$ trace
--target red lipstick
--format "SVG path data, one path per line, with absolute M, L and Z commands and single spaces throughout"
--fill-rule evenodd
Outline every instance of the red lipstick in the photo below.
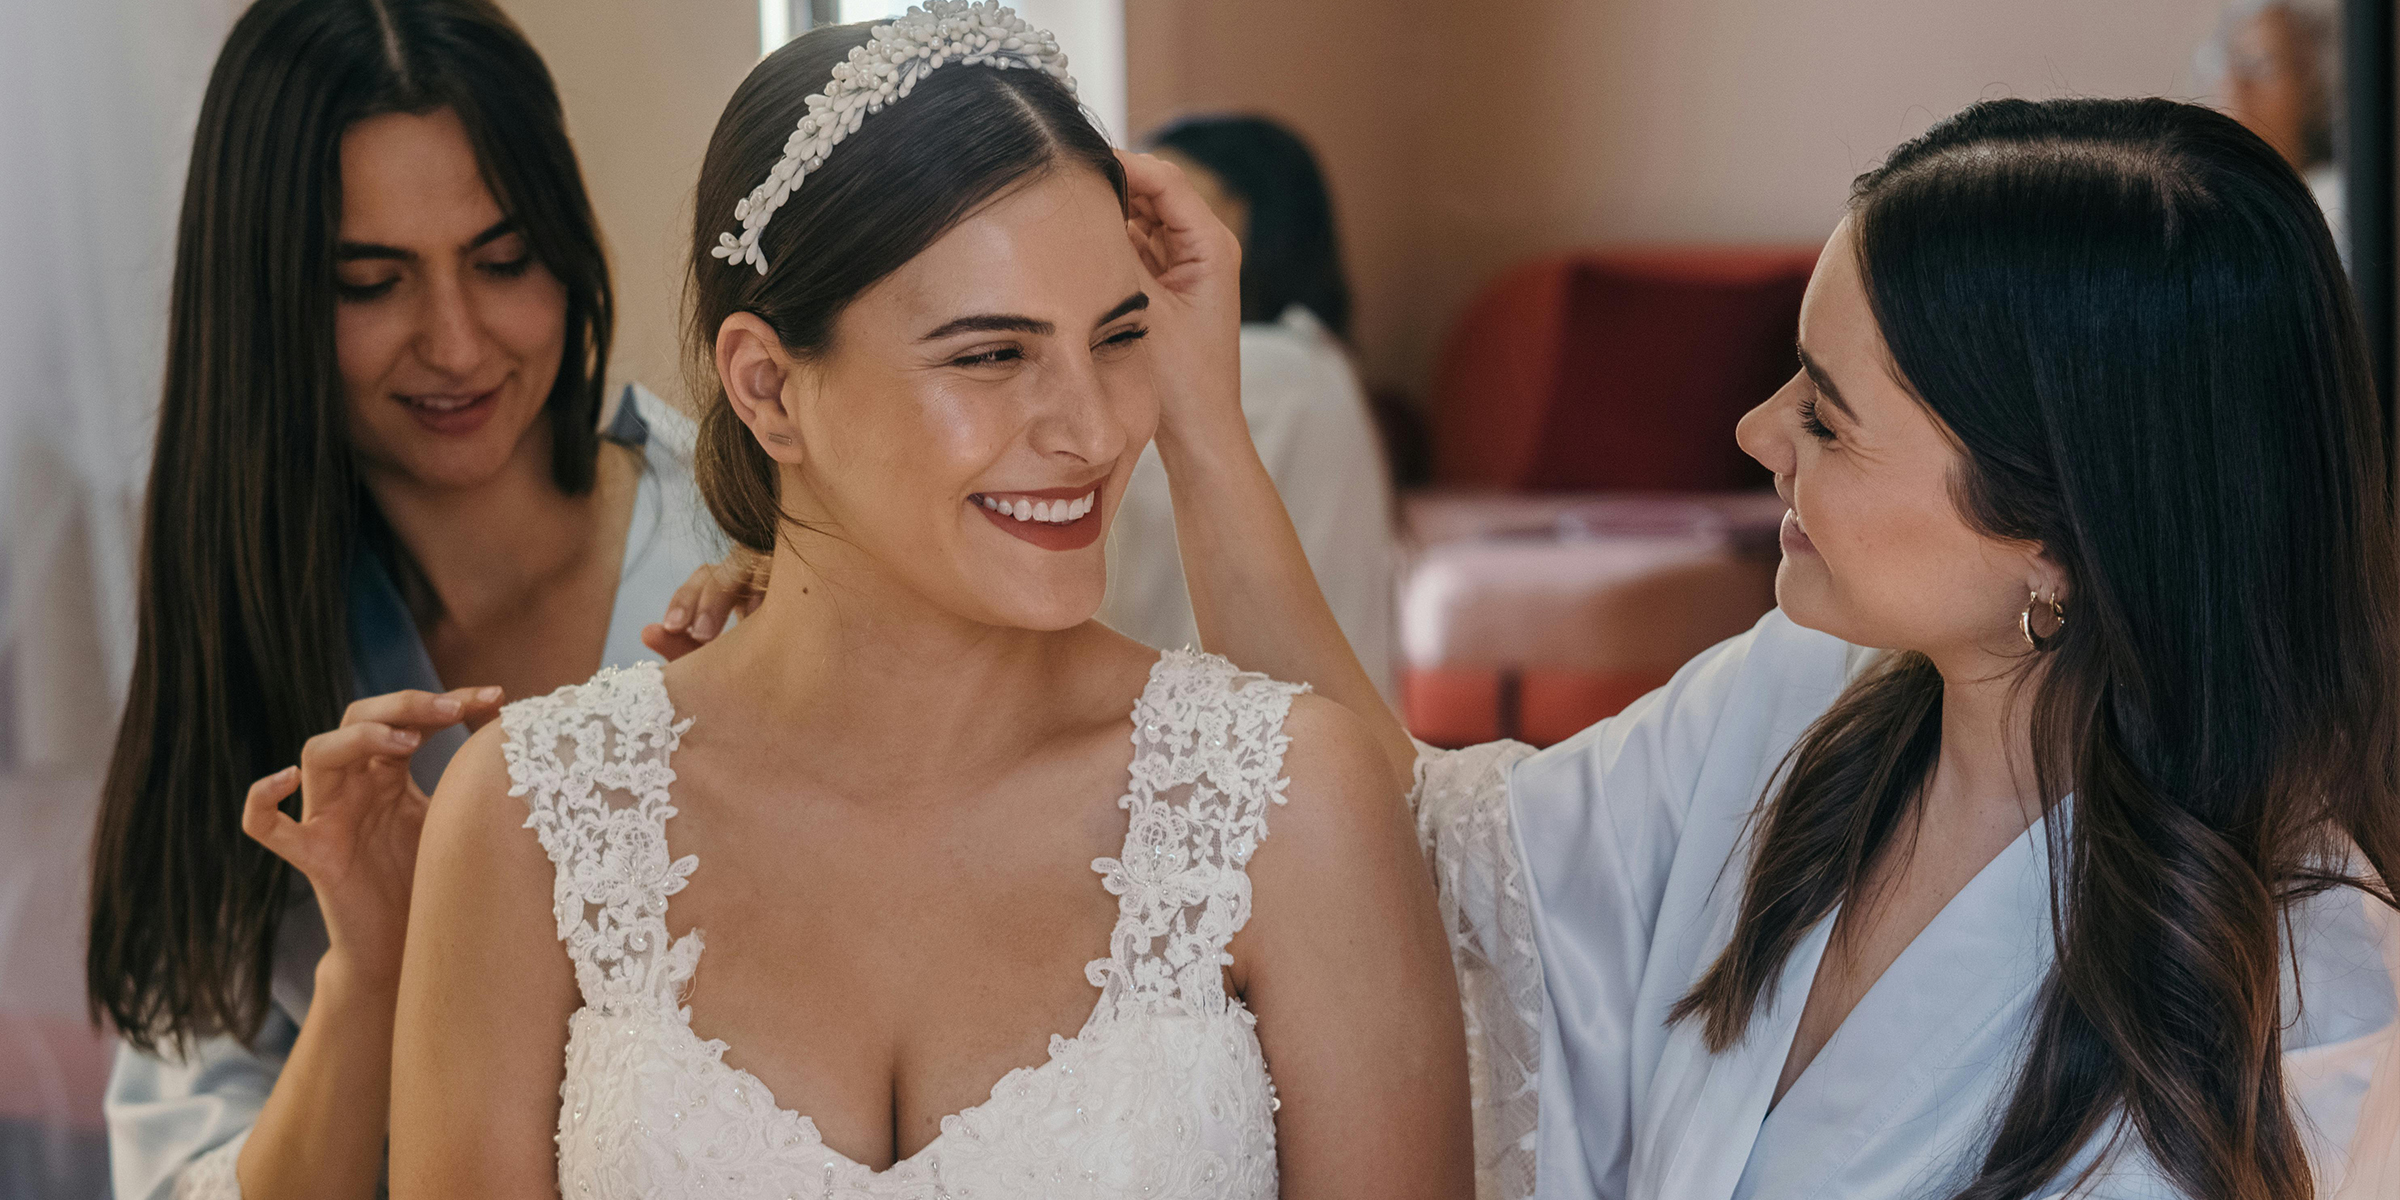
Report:
M 1102 483 L 1098 481 L 1081 486 L 975 493 L 966 500 L 986 519 L 1006 533 L 1046 550 L 1071 551 L 1087 547 L 1097 540 L 1102 530 Z M 1061 511 L 1076 514 L 1060 520 Z

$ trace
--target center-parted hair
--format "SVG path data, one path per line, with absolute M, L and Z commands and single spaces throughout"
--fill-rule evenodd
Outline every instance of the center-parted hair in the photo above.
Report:
M 2215 1200 L 2291 1200 L 2313 1192 L 2280 1067 L 2291 904 L 2334 885 L 2389 890 L 2349 876 L 2353 848 L 2381 880 L 2400 864 L 2400 552 L 2395 548 L 2383 412 L 2370 379 L 2364 334 L 2327 228 L 2304 183 L 2266 143 L 2216 111 L 2157 99 L 1983 102 L 1936 126 L 1856 182 L 1851 209 L 1864 285 L 1897 374 L 1961 447 L 1951 490 L 1962 517 L 1988 536 L 2039 543 L 2064 572 L 2070 621 L 2024 675 L 2041 794 L 2064 802 L 2044 828 L 2052 846 L 2055 962 L 2034 1012 L 2023 1065 L 1962 1200 L 2014 1200 L 2048 1191 L 2095 1136 L 2148 1152 L 2183 1194 Z M 1737 928 L 1729 945 L 1677 1007 L 1719 1051 L 1742 1039 L 1804 933 L 1866 887 L 1879 851 L 1904 848 L 1939 746 L 1943 681 L 1923 655 L 1894 654 L 1859 679 L 1799 742 L 1761 810 Z
M 521 32 L 491 0 L 256 0 L 236 22 L 214 67 L 198 116 L 178 227 L 162 399 L 143 515 L 137 649 L 96 833 L 86 973 L 91 1009 L 136 1046 L 151 1050 L 221 1033 L 251 1039 L 267 1016 L 269 975 L 277 931 L 293 896 L 294 872 L 239 829 L 248 784 L 297 759 L 306 738 L 337 727 L 356 683 L 350 659 L 348 573 L 353 554 L 382 555 L 424 623 L 438 601 L 362 486 L 334 337 L 343 134 L 375 115 L 450 112 L 459 119 L 490 195 L 566 294 L 564 350 L 546 405 L 552 483 L 571 496 L 593 488 L 599 444 L 597 420 L 613 324 L 613 298 L 600 237 L 549 71 Z
M 755 552 L 770 553 L 784 520 L 776 467 L 734 411 L 715 372 L 714 344 L 724 320 L 740 311 L 763 319 L 792 354 L 809 359 L 831 350 L 837 318 L 861 293 L 914 258 L 986 203 L 1053 170 L 1098 171 L 1124 204 L 1128 188 L 1114 152 L 1065 85 L 1040 71 L 952 63 L 930 73 L 907 95 L 867 118 L 792 195 L 762 233 L 761 246 L 771 267 L 766 274 L 710 256 L 720 234 L 733 227 L 735 206 L 774 168 L 811 95 L 825 89 L 835 65 L 870 36 L 870 25 L 814 29 L 763 60 L 736 90 L 710 139 L 695 198 L 686 330 L 687 374 L 701 406 L 695 472 L 704 501 L 732 541 Z

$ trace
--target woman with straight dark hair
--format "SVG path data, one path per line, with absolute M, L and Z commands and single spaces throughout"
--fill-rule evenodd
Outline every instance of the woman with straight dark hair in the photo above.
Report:
M 198 121 L 179 231 L 166 381 L 146 508 L 135 668 L 96 836 L 88 980 L 93 1010 L 124 1038 L 107 1100 L 118 1196 L 372 1196 L 382 1177 L 394 995 L 424 797 L 471 724 L 490 718 L 503 694 L 535 694 L 643 654 L 640 628 L 702 561 L 686 421 L 630 386 L 604 432 L 599 421 L 613 310 L 603 250 L 547 69 L 516 28 L 488 0 L 260 0 L 237 23 L 217 62 Z
M 1261 116 L 1208 116 L 1178 121 L 1152 137 L 1153 153 L 1179 168 L 1241 243 L 1241 404 L 1250 434 L 1299 533 L 1312 570 L 1346 638 L 1379 689 L 1391 694 L 1391 658 L 1396 646 L 1393 574 L 1397 557 L 1391 476 L 1366 393 L 1349 350 L 1350 302 L 1329 191 L 1312 151 L 1294 132 Z M 1149 645 L 1178 648 L 1198 643 L 1198 634 L 1175 541 L 1169 483 L 1155 450 L 1145 453 L 1119 507 L 1103 623 Z
M 1206 644 L 1251 668 L 1308 680 L 1373 721 L 1397 771 L 1411 777 L 1478 1046 L 1479 1167 L 1501 1195 L 1699 1200 L 1811 1196 L 2009 1200 L 2053 1196 L 2292 1200 L 2335 1187 L 2361 1087 L 2395 1000 L 2366 918 L 2400 863 L 2400 584 L 2385 418 L 2333 243 L 2304 183 L 2269 146 L 2221 114 L 2160 99 L 1981 103 L 1937 125 L 1862 178 L 1807 291 L 1795 378 L 1741 421 L 1738 436 L 1788 500 L 1776 611 L 1617 716 L 1543 752 L 1505 743 L 1446 754 L 1413 745 L 1346 655 L 1227 399 L 1230 304 L 1207 338 L 1161 339 L 1169 389 L 1161 435 Z M 1180 242 L 1174 270 L 1229 276 L 1230 247 L 1202 230 Z

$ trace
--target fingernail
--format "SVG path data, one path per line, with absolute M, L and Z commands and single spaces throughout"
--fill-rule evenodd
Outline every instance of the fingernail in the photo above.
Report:
M 503 697 L 503 688 L 496 686 L 488 686 L 480 689 L 476 694 L 478 701 L 484 703 L 496 702 Z
M 463 710 L 463 705 L 457 700 L 448 696 L 444 696 L 437 699 L 434 706 L 438 715 L 445 717 L 457 717 Z
M 692 622 L 689 632 L 695 639 L 706 640 L 714 635 L 714 621 L 704 614 Z
M 276 776 L 279 779 L 288 779 L 294 777 L 298 774 L 299 768 L 295 765 L 288 766 L 279 771 Z
M 421 740 L 421 735 L 414 730 L 400 729 L 393 732 L 392 741 L 400 746 L 414 748 Z
M 668 630 L 681 630 L 688 621 L 690 615 L 685 608 L 679 606 L 670 608 L 665 617 L 663 624 Z

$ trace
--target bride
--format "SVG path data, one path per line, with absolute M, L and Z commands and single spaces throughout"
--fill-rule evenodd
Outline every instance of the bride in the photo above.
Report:
M 689 340 L 707 369 L 697 466 L 708 507 L 733 540 L 772 558 L 772 581 L 754 615 L 672 666 L 626 668 L 509 708 L 460 752 L 426 819 L 398 1012 L 390 1164 L 395 1195 L 626 1196 L 1462 1196 L 1470 1187 L 1465 1053 L 1445 942 L 1405 810 L 1369 732 L 1345 709 L 1204 654 L 1152 651 L 1097 625 L 1109 517 L 1158 417 L 1144 340 L 1152 310 L 1192 304 L 1152 246 L 1170 237 L 1076 103 L 1053 40 L 996 6 L 937 3 L 890 26 L 815 30 L 762 62 L 730 101 L 708 149 L 697 194 Z

